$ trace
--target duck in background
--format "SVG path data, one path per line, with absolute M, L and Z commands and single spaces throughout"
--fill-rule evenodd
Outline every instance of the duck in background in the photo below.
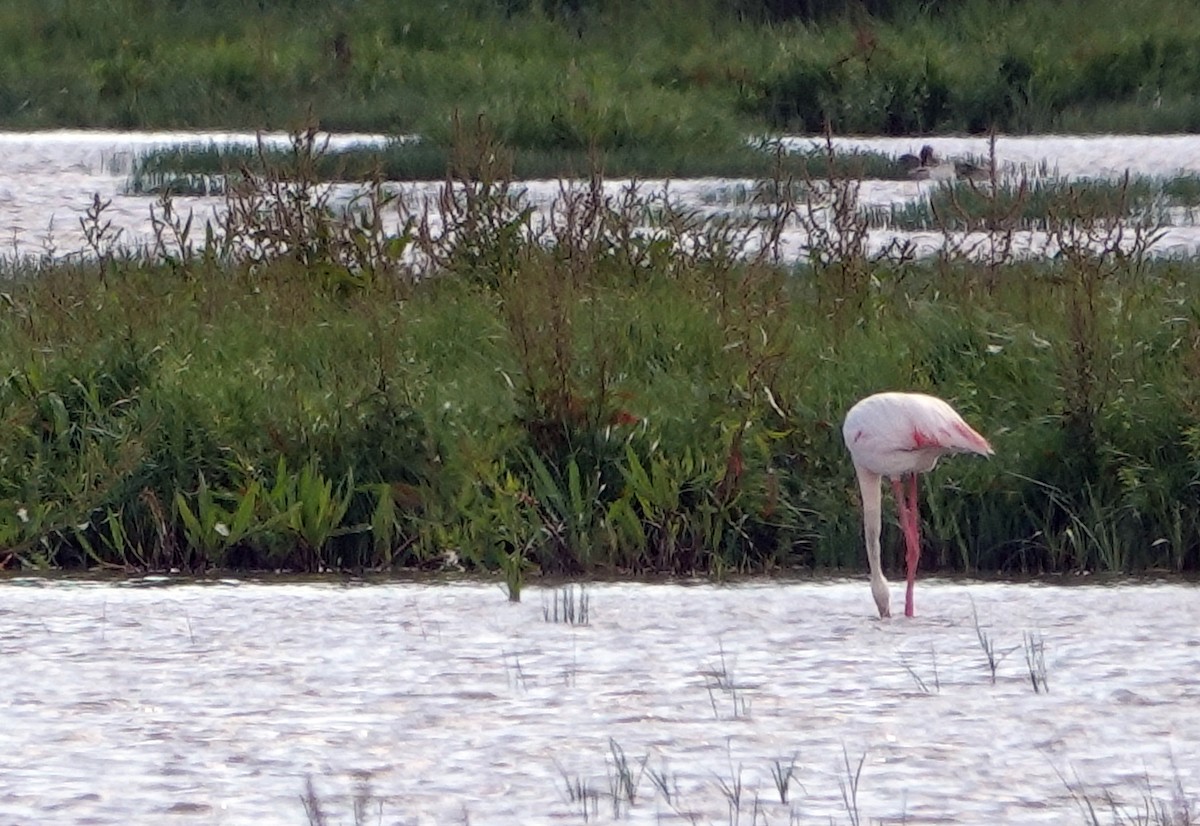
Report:
M 951 179 L 958 178 L 978 181 L 987 180 L 990 174 L 986 168 L 972 162 L 963 160 L 942 160 L 937 157 L 932 146 L 925 144 L 917 155 L 909 154 L 900 155 L 898 161 L 902 169 L 906 171 L 909 177 L 917 180 L 934 179 Z
M 934 161 L 934 151 L 931 145 L 926 144 L 921 149 L 919 154 L 915 155 L 910 153 L 904 154 L 899 157 L 898 161 L 902 169 L 909 173 L 910 177 L 927 177 L 927 175 L 920 174 L 930 163 Z

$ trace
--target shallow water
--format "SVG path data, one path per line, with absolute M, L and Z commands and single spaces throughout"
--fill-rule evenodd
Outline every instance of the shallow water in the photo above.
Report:
M 1042 585 L 923 581 L 917 587 L 917 619 L 875 620 L 866 582 L 798 582 L 737 585 L 588 584 L 589 625 L 573 626 L 543 619 L 558 590 L 527 588 L 523 603 L 512 604 L 491 584 L 186 584 L 158 587 L 12 579 L 0 587 L 0 822 L 295 824 L 307 822 L 299 798 L 310 776 L 332 822 L 352 823 L 350 797 L 366 781 L 373 795 L 370 823 L 582 823 L 584 803 L 569 800 L 568 787 L 588 787 L 599 796 L 587 822 L 731 824 L 729 797 L 741 779 L 741 821 L 773 824 L 851 822 L 841 791 L 850 766 L 863 760 L 857 803 L 862 822 L 1062 824 L 1086 822 L 1068 784 L 1094 801 L 1106 824 L 1109 792 L 1132 812 L 1150 796 L 1168 802 L 1180 787 L 1193 803 L 1200 784 L 1200 639 L 1200 591 L 1185 584 L 1054 587 Z M 615 816 L 609 793 L 614 741 L 635 769 L 645 760 L 635 802 Z M 1043 642 L 1048 693 L 1033 691 L 1023 645 L 1025 634 Z M 770 772 L 796 756 L 789 805 L 781 804 Z M 1003 659 L 992 684 L 972 613 Z M 654 789 L 650 771 L 664 779 L 673 801 Z
M 255 135 L 223 132 L 183 132 L 139 133 L 63 131 L 31 133 L 0 133 L 0 254 L 64 256 L 81 252 L 86 245 L 79 220 L 95 194 L 113 202 L 105 214 L 122 243 L 136 247 L 151 242 L 150 210 L 155 198 L 125 194 L 135 155 L 151 148 L 189 143 L 254 143 Z M 1038 175 L 1045 171 L 1068 178 L 1114 178 L 1126 172 L 1157 177 L 1200 173 L 1200 136 L 1099 136 L 999 137 L 996 155 L 1002 171 Z M 839 147 L 877 150 L 892 154 L 917 151 L 922 143 L 929 142 L 941 156 L 983 156 L 988 151 L 986 138 L 846 138 L 835 141 Z M 722 179 L 672 181 L 668 188 L 673 200 L 682 205 L 735 210 L 737 197 L 753 182 Z M 1153 249 L 1156 254 L 1181 257 L 1200 254 L 1200 229 L 1191 210 L 1171 210 L 1170 223 Z M 939 183 L 935 181 L 866 181 L 859 194 L 863 207 L 882 207 L 920 200 Z M 912 241 L 920 253 L 934 252 L 944 241 L 938 232 L 902 233 L 884 229 L 871 232 L 870 247 L 879 249 L 898 236 Z M 176 198 L 179 211 L 195 210 L 197 242 L 205 220 L 214 218 L 223 201 L 216 197 Z M 545 207 L 560 192 L 557 182 L 535 181 L 523 183 L 532 201 Z M 783 237 L 782 252 L 793 259 L 805 255 L 805 235 L 795 226 Z M 1022 233 L 1016 244 L 1019 253 L 1037 255 L 1046 252 L 1046 238 L 1038 233 Z M 331 147 L 384 140 L 379 135 L 338 135 L 330 142 Z M 433 194 L 438 184 L 410 184 L 401 188 L 419 199 Z M 643 192 L 662 191 L 665 181 L 641 181 Z M 791 138 L 787 143 L 800 149 L 815 144 L 812 138 Z M 264 135 L 267 143 L 286 143 L 285 134 Z M 339 197 L 345 200 L 357 190 L 353 187 L 339 187 Z M 609 181 L 609 190 L 615 192 L 629 182 Z
M 245 133 L 215 132 L 124 132 L 77 130 L 33 132 L 0 132 L 0 254 L 63 256 L 82 252 L 86 245 L 79 221 L 95 195 L 112 202 L 104 217 L 112 222 L 111 232 L 121 234 L 120 241 L 135 246 L 151 241 L 150 208 L 155 198 L 125 194 L 134 161 L 139 154 L 154 148 L 192 143 L 254 145 L 257 136 Z M 221 204 L 218 198 L 177 198 L 180 209 L 195 208 L 200 228 Z M 381 136 L 350 134 L 330 137 L 330 148 L 381 141 Z M 269 145 L 286 145 L 288 138 L 285 134 L 266 134 L 261 137 Z

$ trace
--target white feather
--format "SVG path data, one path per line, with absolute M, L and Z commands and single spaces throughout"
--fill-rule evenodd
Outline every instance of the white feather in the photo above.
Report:
M 908 569 L 905 614 L 911 616 L 913 612 L 913 585 L 920 544 L 915 475 L 931 470 L 944 454 L 968 452 L 989 456 L 994 452 L 987 440 L 969 426 L 949 404 L 939 398 L 917 393 L 884 392 L 870 396 L 856 403 L 847 414 L 843 427 L 843 436 L 854 463 L 862 497 L 864 535 L 870 571 L 871 590 L 881 617 L 890 617 L 888 585 L 882 572 L 880 543 L 881 523 L 881 481 L 884 476 L 892 478 L 901 524 L 906 534 Z M 912 476 L 910 502 L 905 504 L 902 478 Z

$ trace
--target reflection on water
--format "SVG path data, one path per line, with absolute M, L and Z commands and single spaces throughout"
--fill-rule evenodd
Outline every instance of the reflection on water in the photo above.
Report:
M 79 221 L 94 194 L 113 201 L 105 215 L 126 245 L 139 246 L 151 243 L 150 208 L 155 198 L 124 194 L 135 155 L 150 148 L 188 143 L 254 143 L 254 135 L 230 133 L 133 133 L 77 132 L 0 133 L 0 243 L 9 255 L 71 254 L 84 249 L 84 237 Z M 1071 178 L 1115 178 L 1126 172 L 1155 177 L 1200 174 L 1200 135 L 1168 136 L 1054 136 L 1003 138 L 997 140 L 997 159 L 1004 173 L 1050 174 Z M 835 141 L 842 149 L 872 149 L 894 155 L 916 151 L 923 142 L 931 143 L 940 157 L 986 155 L 986 138 L 848 138 Z M 753 182 L 721 179 L 642 182 L 644 194 L 668 188 L 673 201 L 685 206 L 732 206 L 727 199 Z M 859 194 L 862 207 L 882 208 L 919 201 L 939 184 L 935 181 L 867 181 Z M 1200 253 L 1200 232 L 1190 210 L 1170 210 L 1171 224 L 1154 248 L 1157 254 L 1187 256 Z M 869 245 L 879 250 L 897 235 L 913 241 L 921 252 L 935 251 L 943 241 L 938 233 L 873 230 Z M 215 217 L 223 202 L 216 197 L 176 198 L 179 211 L 195 210 L 198 241 L 204 221 Z M 532 202 L 546 207 L 561 191 L 556 181 L 523 183 Z M 781 240 L 785 256 L 803 257 L 806 239 L 795 226 Z M 1044 247 L 1045 237 L 1032 232 L 1017 239 L 1017 250 L 1037 255 Z M 332 147 L 383 140 L 379 135 L 343 135 L 330 142 Z M 418 200 L 433 194 L 439 183 L 405 185 Z M 794 147 L 805 148 L 815 143 L 808 137 L 788 140 Z M 348 200 L 357 189 L 339 186 L 339 198 Z M 265 135 L 267 142 L 285 143 L 286 135 Z M 609 190 L 615 193 L 625 182 L 611 181 Z
M 614 584 L 588 585 L 589 625 L 554 624 L 543 619 L 556 591 L 528 587 L 522 604 L 509 604 L 499 586 L 485 584 L 184 584 L 160 587 L 16 579 L 0 586 L 0 822 L 304 824 L 300 795 L 310 775 L 333 822 L 351 822 L 351 797 L 367 782 L 387 823 L 563 823 L 594 822 L 730 824 L 730 795 L 741 781 L 741 821 L 773 824 L 851 822 L 840 788 L 862 757 L 857 804 L 862 823 L 1087 823 L 1067 784 L 1079 782 L 1103 812 L 1106 793 L 1130 808 L 1200 789 L 1200 639 L 1200 592 L 1178 584 L 1066 587 L 926 581 L 919 584 L 919 618 L 878 621 L 864 582 L 750 584 L 741 586 Z M 615 815 L 610 790 L 621 751 L 638 779 L 635 802 Z M 1043 641 L 1048 693 L 1033 691 L 1025 642 Z M 795 757 L 788 804 L 781 804 L 772 774 Z M 992 640 L 999 663 L 992 683 L 978 632 Z M 568 789 L 595 792 L 575 801 Z

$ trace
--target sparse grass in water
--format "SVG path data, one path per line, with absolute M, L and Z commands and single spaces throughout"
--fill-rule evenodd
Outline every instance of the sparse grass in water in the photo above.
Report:
M 980 625 L 977 609 L 972 601 L 972 617 L 977 639 L 984 654 L 991 682 L 994 686 L 996 682 L 997 669 L 1000 663 L 1017 648 L 1015 647 L 1003 652 L 997 652 L 994 638 Z
M 847 750 L 843 747 L 845 778 L 839 778 L 839 785 L 844 806 L 851 826 L 861 826 L 861 817 L 858 798 L 861 782 L 862 772 L 867 756 L 865 750 L 860 757 L 856 765 L 852 767 Z
M 679 800 L 680 796 L 679 783 L 677 775 L 670 773 L 664 764 L 661 768 L 647 767 L 646 772 L 657 793 L 661 796 L 668 806 L 673 807 Z
M 1048 693 L 1048 677 L 1045 659 L 1045 646 L 1044 639 L 1040 633 L 1034 633 L 1026 632 L 1023 636 L 1026 663 L 1030 680 L 1035 693 Z
M 717 701 L 721 695 L 729 701 L 731 719 L 739 719 L 749 715 L 751 706 L 750 700 L 745 693 L 745 686 L 739 684 L 730 670 L 722 644 L 719 653 L 719 663 L 701 672 L 705 680 L 705 685 L 715 719 L 722 719 L 721 704 Z
M 502 653 L 505 670 L 508 681 L 509 687 L 524 691 L 528 690 L 529 684 L 529 678 L 521 664 L 519 654 L 515 652 L 510 653 L 506 651 Z
M 730 770 L 732 775 L 727 779 L 718 775 L 717 782 L 720 790 L 726 801 L 729 817 L 730 826 L 740 823 L 744 790 L 743 771 L 741 764 L 734 768 L 731 763 Z
M 1147 826 L 1192 826 L 1200 821 L 1200 813 L 1196 799 L 1188 795 L 1176 769 L 1175 776 L 1166 784 L 1167 794 L 1155 790 L 1148 776 L 1144 778 L 1144 788 L 1132 804 L 1121 799 L 1130 796 L 1108 789 L 1090 793 L 1077 774 L 1074 780 L 1069 780 L 1056 765 L 1054 770 L 1068 791 L 1083 817 L 1084 826 L 1139 824 Z
M 924 694 L 935 694 L 940 693 L 940 679 L 937 666 L 936 652 L 931 646 L 930 655 L 932 674 L 932 686 L 920 675 L 906 659 L 901 658 L 901 665 L 913 680 L 919 690 Z
M 681 794 L 678 775 L 647 767 L 648 754 L 636 766 L 629 762 L 622 747 L 610 738 L 606 761 L 610 790 L 606 795 L 596 790 L 591 781 L 556 764 L 562 797 L 584 823 L 599 821 L 601 797 L 608 797 L 613 806 L 613 818 L 629 818 L 634 807 L 644 807 L 651 801 L 637 792 L 642 774 L 649 776 L 656 792 L 679 820 L 695 824 L 712 822 L 704 817 L 705 807 L 692 808 Z M 1197 800 L 1186 791 L 1179 775 L 1156 788 L 1149 777 L 1143 778 L 1143 789 L 1090 789 L 1078 776 L 1069 780 L 1058 767 L 1054 768 L 1077 808 L 1084 826 L 1127 826 L 1132 823 L 1147 826 L 1188 826 L 1197 822 Z M 742 765 L 735 765 L 730 757 L 729 776 L 716 775 L 710 787 L 718 793 L 726 811 L 726 824 L 798 824 L 808 822 L 800 808 L 781 799 L 779 809 L 760 798 L 761 789 L 747 784 Z M 859 806 L 866 752 L 855 763 L 843 749 L 842 803 L 851 826 L 866 822 Z M 367 777 L 359 776 L 347 810 L 355 826 L 383 821 L 385 801 L 375 793 Z M 320 796 L 310 776 L 300 798 L 307 826 L 344 822 L 341 816 L 332 815 L 331 798 Z M 773 762 L 788 779 L 793 778 L 794 757 L 788 765 L 779 760 Z M 464 807 L 463 817 L 470 819 Z
M 971 181 L 941 182 L 925 199 L 873 210 L 869 213 L 871 225 L 909 231 L 951 230 L 956 231 L 978 231 L 1001 219 L 1023 231 L 1048 229 L 1057 216 L 1075 214 L 1080 208 L 1112 220 L 1137 221 L 1161 225 L 1169 223 L 1168 206 L 1191 206 L 1193 195 L 1186 184 L 1154 181 L 1147 178 L 1136 178 L 1129 181 L 1042 179 L 1032 180 L 1002 180 L 997 188 Z
M 792 784 L 795 779 L 797 753 L 793 753 L 786 763 L 779 759 L 772 761 L 771 768 L 771 775 L 781 804 L 787 804 L 791 791 Z
M 611 737 L 609 743 L 611 761 L 609 777 L 610 795 L 613 801 L 614 817 L 620 817 L 623 806 L 626 811 L 637 803 L 641 781 L 646 772 L 646 764 L 649 758 L 647 753 L 635 764 L 631 764 L 623 748 Z
M 590 822 L 598 817 L 600 793 L 591 787 L 590 782 L 577 775 L 571 775 L 559 765 L 558 770 L 562 778 L 567 800 L 579 808 L 579 813 L 585 823 Z
M 590 596 L 584 584 L 576 585 L 567 585 L 553 591 L 549 606 L 543 600 L 543 617 L 546 622 L 559 623 L 580 626 L 587 626 L 590 621 Z
M 372 790 L 369 780 L 366 776 L 359 776 L 351 803 L 351 812 L 354 826 L 365 826 L 372 823 L 382 822 L 384 806 L 383 801 L 376 798 Z M 312 777 L 305 777 L 305 790 L 301 800 L 309 826 L 327 826 L 331 823 L 342 823 L 341 819 L 332 822 L 327 811 L 328 803 L 319 796 L 312 781 Z

